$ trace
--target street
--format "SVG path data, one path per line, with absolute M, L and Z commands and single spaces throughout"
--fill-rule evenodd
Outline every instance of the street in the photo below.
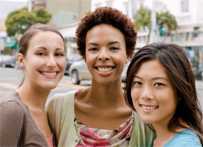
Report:
M 12 90 L 16 89 L 23 79 L 23 75 L 21 71 L 20 70 L 16 70 L 12 68 L 0 68 L 0 96 L 3 96 L 4 93 Z M 55 93 L 65 92 L 71 90 L 79 88 L 82 88 L 88 86 L 88 84 L 84 83 L 84 84 L 79 86 L 77 85 L 73 85 L 71 82 L 69 77 L 68 76 L 64 76 L 57 87 L 50 93 L 50 96 Z
M 11 68 L 0 68 L 0 96 L 2 97 L 4 93 L 14 89 L 19 85 L 23 78 L 22 74 L 20 70 L 16 70 Z M 68 76 L 64 76 L 62 80 L 61 80 L 59 84 L 50 94 L 50 96 L 54 94 L 54 93 L 58 93 L 67 91 L 79 88 L 82 88 L 88 86 L 88 84 L 84 82 L 85 83 L 81 83 L 83 84 L 79 86 L 77 85 L 73 85 L 71 82 L 69 77 Z M 203 81 L 196 81 L 198 95 L 202 109 L 203 111 Z

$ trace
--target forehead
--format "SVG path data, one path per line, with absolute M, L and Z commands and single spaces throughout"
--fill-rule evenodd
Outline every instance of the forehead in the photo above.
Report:
M 156 60 L 151 60 L 145 61 L 142 63 L 141 64 L 138 69 L 137 71 L 138 72 L 134 74 L 137 76 L 148 77 L 163 77 L 167 78 L 168 77 L 167 74 L 165 67 L 161 64 L 159 60 L 155 59 Z
M 30 39 L 28 46 L 27 52 L 28 54 L 31 53 L 35 52 L 37 49 L 42 48 L 46 49 L 48 51 L 54 51 L 55 53 L 56 49 L 63 49 L 64 51 L 64 42 L 60 35 L 57 34 L 57 33 L 49 31 L 42 31 L 37 33 Z
M 37 33 L 33 36 L 32 37 L 29 42 L 29 47 L 37 45 L 48 45 L 48 44 L 52 45 L 56 44 L 54 45 L 63 45 L 64 43 L 62 38 L 61 37 L 61 36 L 54 32 L 48 31 L 42 31 L 44 32 L 39 32 Z
M 118 29 L 110 25 L 106 24 L 100 24 L 95 26 L 87 32 L 86 38 L 86 42 L 98 42 L 102 40 L 105 41 L 113 41 L 124 42 L 125 44 L 124 37 L 124 36 L 122 32 Z

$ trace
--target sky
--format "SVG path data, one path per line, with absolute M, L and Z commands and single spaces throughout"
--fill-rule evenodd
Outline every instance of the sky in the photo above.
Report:
M 7 15 L 8 14 L 12 11 L 17 8 L 21 8 L 27 5 L 27 0 L 0 0 L 0 32 L 5 29 L 4 25 L 4 21 Z
M 0 2 L 5 1 L 11 1 L 12 2 L 13 1 L 18 2 L 19 1 L 19 2 L 23 1 L 23 2 L 28 0 L 1 0 L 0 1 Z

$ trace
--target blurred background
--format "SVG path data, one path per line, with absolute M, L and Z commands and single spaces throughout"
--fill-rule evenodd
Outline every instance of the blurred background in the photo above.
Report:
M 18 42 L 20 38 L 29 26 L 35 23 L 49 23 L 55 25 L 65 38 L 67 64 L 64 78 L 53 92 L 61 92 L 76 88 L 79 86 L 88 86 L 91 82 L 91 77 L 84 62 L 76 49 L 75 31 L 79 21 L 83 16 L 97 8 L 97 7 L 106 6 L 117 8 L 130 17 L 134 23 L 138 34 L 136 48 L 137 49 L 151 42 L 157 42 L 176 43 L 184 48 L 190 61 L 196 78 L 197 88 L 200 100 L 203 107 L 203 14 L 202 12 L 203 0 L 0 0 L 0 79 L 0 94 L 16 88 L 19 84 L 23 76 L 16 63 L 16 54 L 19 50 L 19 46 Z M 122 75 L 122 79 L 125 79 L 126 66 Z
M 203 16 L 202 12 L 203 0 L 169 0 L 171 1 L 163 0 L 73 0 L 18 0 L 0 0 L 0 67 L 16 67 L 15 59 L 15 55 L 18 51 L 19 46 L 18 41 L 25 30 L 31 25 L 38 22 L 45 23 L 50 23 L 56 25 L 57 27 L 64 36 L 66 41 L 66 50 L 67 64 L 66 75 L 70 74 L 69 69 L 72 63 L 82 59 L 77 52 L 75 40 L 75 30 L 81 17 L 98 7 L 103 6 L 108 6 L 116 8 L 122 11 L 134 21 L 136 30 L 138 31 L 138 35 L 136 48 L 139 48 L 150 42 L 166 42 L 175 43 L 185 48 L 185 50 L 191 62 L 195 76 L 199 80 L 203 80 Z

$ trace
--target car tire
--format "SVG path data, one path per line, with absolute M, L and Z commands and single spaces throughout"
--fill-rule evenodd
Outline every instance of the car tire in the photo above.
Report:
M 79 75 L 77 70 L 73 70 L 71 73 L 71 80 L 73 84 L 75 84 L 79 85 L 80 84 Z

